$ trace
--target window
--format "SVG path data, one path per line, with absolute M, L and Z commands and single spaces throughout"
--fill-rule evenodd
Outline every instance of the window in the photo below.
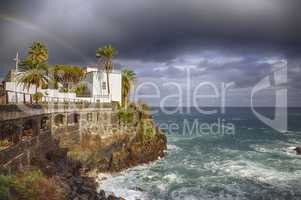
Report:
M 97 121 L 100 121 L 100 113 L 97 113 Z
M 87 115 L 87 119 L 88 121 L 92 121 L 93 117 L 92 113 L 88 113 Z
M 106 85 L 107 87 L 106 82 L 102 82 L 102 89 L 105 90 L 106 90 Z

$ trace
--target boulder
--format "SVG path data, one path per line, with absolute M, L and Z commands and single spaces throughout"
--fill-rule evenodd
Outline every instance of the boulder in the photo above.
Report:
M 299 146 L 300 147 L 296 147 L 294 150 L 296 151 L 297 155 L 301 155 L 301 147 Z
M 106 200 L 106 195 L 104 191 L 105 190 L 100 190 L 98 194 L 97 195 L 98 200 Z

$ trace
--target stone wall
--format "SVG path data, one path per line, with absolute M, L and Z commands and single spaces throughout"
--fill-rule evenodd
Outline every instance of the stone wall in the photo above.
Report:
M 76 144 L 80 144 L 82 134 L 85 133 L 105 135 L 106 134 L 110 134 L 110 132 L 104 131 L 109 128 L 111 129 L 114 123 L 112 123 L 112 117 L 116 117 L 110 109 L 100 110 L 102 109 L 82 109 L 75 111 L 55 112 L 42 114 L 32 115 L 28 117 L 23 117 L 0 121 L 0 133 L 1 137 L 0 140 L 5 141 L 10 143 L 9 147 L 0 149 L 0 163 L 1 169 L 7 172 L 11 172 L 24 169 L 30 166 L 30 160 L 35 156 L 45 156 L 47 152 L 54 150 L 52 149 L 57 147 L 66 148 Z M 10 107 L 13 112 L 17 112 Z M 19 116 L 26 116 L 22 114 Z
M 23 170 L 30 166 L 31 159 L 36 156 L 39 156 L 43 154 L 46 155 L 46 153 L 52 150 L 54 146 L 55 142 L 52 138 L 50 129 L 49 131 L 45 131 L 36 136 L 21 142 L 11 147 L 4 150 L 0 151 L 0 157 L 1 167 L 4 172 L 11 173 L 11 172 Z

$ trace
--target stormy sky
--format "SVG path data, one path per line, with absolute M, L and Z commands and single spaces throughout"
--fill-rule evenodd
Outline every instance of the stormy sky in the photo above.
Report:
M 180 87 L 183 94 L 183 105 L 191 105 L 187 97 L 192 95 L 193 89 L 201 82 L 207 82 L 213 84 L 221 91 L 222 84 L 232 84 L 226 95 L 227 105 L 233 106 L 249 105 L 252 88 L 263 78 L 279 68 L 287 66 L 287 83 L 284 87 L 288 88 L 288 106 L 301 106 L 301 1 L 296 0 L 159 0 L 88 0 L 1 0 L 0 12 L 0 77 L 4 77 L 8 69 L 14 66 L 13 59 L 18 49 L 24 58 L 27 49 L 33 41 L 38 40 L 44 41 L 49 49 L 49 64 L 70 64 L 84 66 L 95 63 L 95 49 L 109 43 L 119 50 L 115 61 L 117 69 L 126 66 L 134 70 L 139 77 L 137 85 L 147 82 L 155 83 L 160 90 L 160 98 L 151 97 L 145 100 L 157 106 L 166 96 L 178 93 Z M 270 105 L 274 103 L 274 92 L 281 87 L 276 86 L 268 89 L 257 96 L 255 101 L 260 105 Z M 154 86 L 146 84 L 139 92 L 145 96 L 156 93 Z M 168 98 L 165 103 L 169 105 L 175 105 L 179 103 L 176 99 Z M 212 88 L 203 87 L 201 91 L 207 94 L 212 92 Z M 200 104 L 208 105 L 216 102 L 204 99 Z

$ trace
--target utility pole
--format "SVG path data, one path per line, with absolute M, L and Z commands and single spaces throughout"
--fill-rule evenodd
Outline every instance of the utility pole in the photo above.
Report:
M 16 61 L 15 66 L 15 73 L 13 79 L 14 77 L 15 86 L 14 84 L 15 90 L 16 92 L 17 90 L 17 82 L 18 70 L 19 60 L 20 62 L 19 58 L 19 54 L 17 49 L 16 57 L 14 59 L 15 63 Z M 16 103 L 18 103 L 18 93 L 16 93 L 15 96 Z M 13 73 L 12 74 L 13 76 Z
M 15 56 L 14 60 L 16 63 L 15 62 L 16 71 L 16 75 L 18 71 L 19 60 L 20 62 L 19 55 L 18 51 L 17 50 L 16 57 Z

